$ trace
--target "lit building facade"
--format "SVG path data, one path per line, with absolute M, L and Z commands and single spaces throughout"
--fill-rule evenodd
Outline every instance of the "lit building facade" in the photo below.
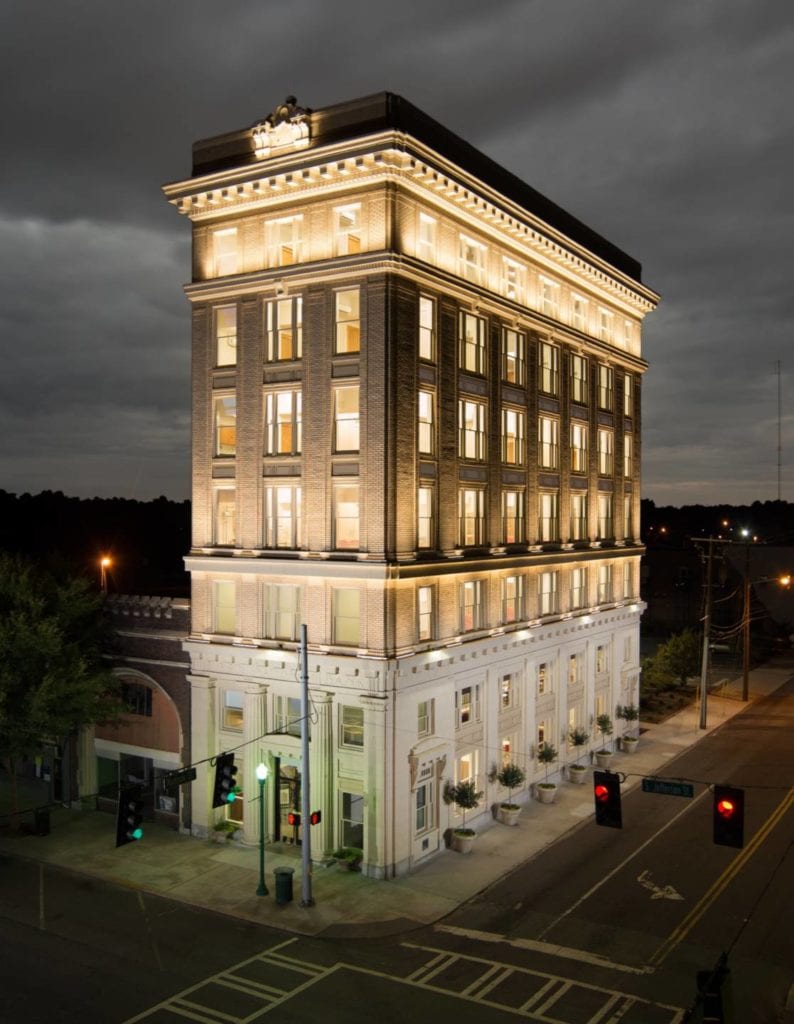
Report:
M 490 818 L 490 806 L 505 795 L 489 777 L 506 760 L 524 765 L 531 784 L 544 776 L 536 757 L 540 743 L 553 743 L 567 762 L 569 731 L 638 698 L 639 640 L 641 322 L 659 298 L 642 283 L 639 264 L 400 97 L 385 93 L 316 111 L 302 110 L 291 97 L 257 126 L 195 144 L 192 177 L 165 187 L 166 197 L 192 221 L 192 363 L 193 539 L 187 565 L 191 575 L 191 749 L 194 762 L 236 747 L 243 795 L 256 793 L 255 766 L 268 763 L 267 832 L 271 841 L 298 842 L 302 835 L 286 823 L 301 786 L 298 640 L 300 623 L 309 626 L 311 804 L 324 815 L 312 832 L 312 855 L 320 859 L 342 844 L 364 849 L 364 870 L 377 878 L 402 874 L 441 850 L 456 813 L 442 801 L 445 782 L 474 778 L 486 797 L 467 823 Z M 212 825 L 211 770 L 202 764 L 192 790 L 192 832 L 203 836 Z M 225 812 L 242 817 L 246 838 L 257 841 L 258 820 L 242 799 Z

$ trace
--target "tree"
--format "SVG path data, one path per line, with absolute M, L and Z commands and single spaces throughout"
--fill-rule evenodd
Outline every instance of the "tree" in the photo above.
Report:
M 662 688 L 673 688 L 676 682 L 680 685 L 686 685 L 688 677 L 699 675 L 701 653 L 698 638 L 692 630 L 688 629 L 679 634 L 674 634 L 667 642 L 660 645 L 654 655 L 642 661 L 643 683 L 647 686 L 654 686 Z
M 0 755 L 7 761 L 12 787 L 12 814 L 17 812 L 16 768 L 20 759 L 55 741 L 61 745 L 84 725 L 116 719 L 124 707 L 120 698 L 120 685 L 101 657 L 109 647 L 111 632 L 103 613 L 103 596 L 95 592 L 87 580 L 80 578 L 57 578 L 18 556 L 0 554 Z

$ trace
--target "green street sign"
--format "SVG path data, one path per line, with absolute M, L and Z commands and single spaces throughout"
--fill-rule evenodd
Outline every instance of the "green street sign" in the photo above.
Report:
M 190 767 L 184 769 L 175 771 L 168 774 L 164 781 L 165 788 L 169 789 L 173 789 L 179 786 L 194 781 L 198 775 L 195 767 Z
M 689 783 L 653 778 L 643 778 L 642 783 L 642 791 L 657 794 L 678 796 L 688 798 L 693 798 L 694 794 L 694 786 Z

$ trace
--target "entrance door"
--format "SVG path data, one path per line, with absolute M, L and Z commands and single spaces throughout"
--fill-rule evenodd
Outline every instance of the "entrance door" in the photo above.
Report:
M 291 765 L 282 766 L 279 760 L 278 772 L 277 809 L 276 828 L 277 832 L 276 839 L 287 844 L 301 845 L 302 839 L 302 826 L 289 825 L 288 816 L 291 811 L 300 813 L 301 805 L 301 778 L 299 769 Z

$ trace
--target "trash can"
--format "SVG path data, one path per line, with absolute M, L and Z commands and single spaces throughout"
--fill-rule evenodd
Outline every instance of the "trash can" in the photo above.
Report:
M 46 836 L 50 834 L 50 813 L 48 808 L 37 808 L 34 812 L 34 834 L 38 836 Z
M 287 867 L 279 867 L 274 870 L 275 880 L 275 895 L 277 904 L 285 904 L 293 900 L 293 879 L 294 869 Z

